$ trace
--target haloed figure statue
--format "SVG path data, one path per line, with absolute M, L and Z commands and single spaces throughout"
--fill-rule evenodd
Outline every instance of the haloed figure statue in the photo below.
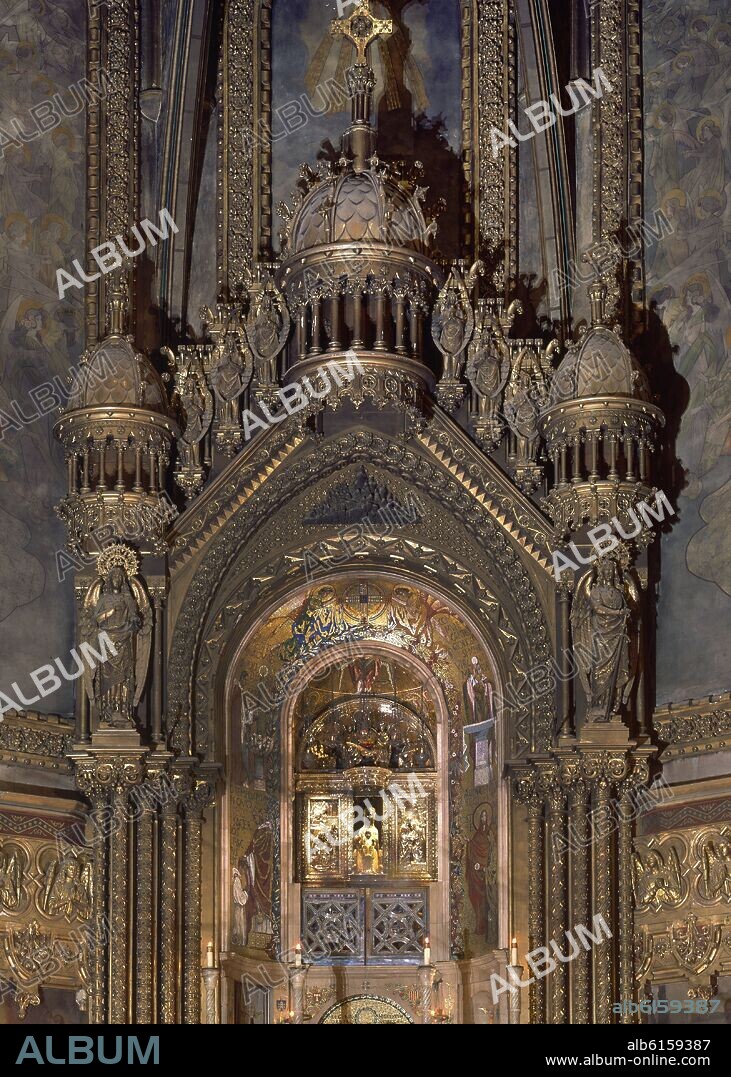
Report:
M 94 668 L 85 670 L 85 684 L 101 725 L 113 728 L 128 728 L 135 725 L 134 709 L 143 689 L 148 665 L 151 639 L 152 613 L 149 600 L 139 580 L 135 576 L 137 561 L 134 550 L 121 544 L 108 547 L 100 554 L 97 565 L 100 575 L 87 593 L 84 605 L 83 630 L 85 639 L 90 643 L 98 641 L 102 633 L 106 634 L 114 649 L 114 654 L 105 654 L 105 659 Z

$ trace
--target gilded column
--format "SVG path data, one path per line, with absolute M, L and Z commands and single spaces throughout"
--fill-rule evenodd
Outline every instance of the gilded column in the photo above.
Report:
M 135 1023 L 148 1024 L 153 1021 L 152 1001 L 153 979 L 153 869 L 152 854 L 153 832 L 153 811 L 145 805 L 139 814 L 136 831 L 135 898 Z
M 184 802 L 184 941 L 183 1004 L 182 1021 L 187 1024 L 200 1024 L 200 969 L 201 965 L 200 942 L 201 880 L 201 842 L 203 809 L 211 800 L 211 787 L 206 781 L 196 780 L 192 790 Z
M 110 999 L 109 1022 L 120 1024 L 127 1023 L 130 1017 L 128 1004 L 130 972 L 129 961 L 128 929 L 129 913 L 128 887 L 130 875 L 129 848 L 129 820 L 127 808 L 127 793 L 123 790 L 115 790 L 112 801 L 113 813 L 113 830 L 111 840 L 111 858 L 110 887 L 112 903 L 110 969 Z
M 599 776 L 595 789 L 595 807 L 596 817 L 599 822 L 593 845 L 594 854 L 593 871 L 594 901 L 594 916 L 601 915 L 606 923 L 611 926 L 613 921 L 612 912 L 611 874 L 612 860 L 612 833 L 608 826 L 602 824 L 610 818 L 610 800 L 611 786 L 608 777 Z M 611 1023 L 612 1006 L 613 958 L 612 947 L 607 947 L 600 959 L 593 961 L 594 1024 Z
M 589 883 L 589 854 L 590 840 L 588 815 L 589 805 L 589 792 L 586 782 L 578 777 L 572 784 L 570 795 L 570 845 L 572 925 L 588 925 L 590 918 Z M 590 961 L 589 952 L 582 947 L 569 968 L 572 984 L 571 997 L 571 1013 L 572 1023 L 587 1024 L 591 1022 L 591 1008 Z
M 528 809 L 529 883 L 529 952 L 544 944 L 545 937 L 545 927 L 544 846 L 543 815 L 543 800 L 533 785 L 526 798 Z M 546 1023 L 546 1003 L 545 980 L 539 979 L 530 988 L 530 1019 L 533 1024 Z
M 91 798 L 92 816 L 95 822 L 93 871 L 93 913 L 94 933 L 92 958 L 90 963 L 91 979 L 89 991 L 89 1024 L 103 1024 L 107 1022 L 109 924 L 108 893 L 108 854 L 107 821 L 111 814 L 108 790 L 103 788 L 89 789 L 80 772 L 78 779 L 79 787 Z
M 547 850 L 549 898 L 548 937 L 562 955 L 569 944 L 566 937 L 567 925 L 567 865 L 566 842 L 566 796 L 557 773 L 547 786 L 547 800 L 548 846 Z M 550 988 L 551 992 L 550 1007 L 551 1023 L 565 1023 L 568 1018 L 568 968 L 566 963 L 559 960 L 557 954 L 557 966 L 550 975 Z
M 164 803 L 159 824 L 159 950 L 158 961 L 159 973 L 160 1023 L 175 1023 L 177 1014 L 177 991 L 178 973 L 176 948 L 177 906 L 176 902 L 178 805 L 177 799 L 171 798 Z
M 646 782 L 649 775 L 649 764 L 647 758 L 636 758 L 631 776 L 621 787 L 619 835 L 618 840 L 618 883 L 619 887 L 618 906 L 619 953 L 619 988 L 617 1001 L 633 1000 L 635 992 L 634 908 L 632 860 L 632 821 L 633 817 L 632 790 Z M 626 1013 L 623 1004 L 620 1023 L 636 1023 L 637 1016 Z
M 557 687 L 558 732 L 561 737 L 572 734 L 571 723 L 571 680 L 569 655 L 571 646 L 570 633 L 570 604 L 573 591 L 573 573 L 566 573 L 557 589 L 557 603 L 559 650 L 558 654 L 559 672 Z

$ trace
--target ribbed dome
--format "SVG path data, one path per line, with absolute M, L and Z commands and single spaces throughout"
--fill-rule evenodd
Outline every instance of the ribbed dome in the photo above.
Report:
M 306 194 L 302 203 L 294 212 L 289 227 L 290 253 L 298 253 L 314 247 L 335 243 L 380 243 L 425 253 L 430 232 L 415 193 L 412 194 L 397 182 L 371 168 L 361 172 L 349 171 L 335 179 L 324 180 Z
M 581 343 L 569 348 L 552 380 L 548 407 L 578 399 L 615 396 L 625 396 L 645 400 L 650 400 L 649 386 L 644 372 L 616 333 L 604 326 L 599 325 L 591 328 Z
M 78 378 L 75 389 L 71 393 L 67 410 L 104 406 L 126 406 L 145 409 L 167 414 L 166 396 L 162 380 L 146 358 L 135 350 L 127 338 L 116 334 L 110 334 L 96 346 Z

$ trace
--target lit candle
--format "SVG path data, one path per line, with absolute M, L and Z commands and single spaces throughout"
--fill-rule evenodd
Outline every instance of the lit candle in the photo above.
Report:
M 295 967 L 302 967 L 302 945 L 298 942 L 295 947 Z
M 423 961 L 424 965 L 429 965 L 431 960 L 431 949 L 429 943 L 429 938 L 428 936 L 424 938 Z
M 289 1019 L 291 1023 L 293 1021 L 295 1016 L 295 1012 L 293 1011 L 289 1011 Z
M 215 968 L 214 957 L 214 949 L 213 942 L 209 941 L 207 945 L 206 958 L 206 968 Z
M 510 963 L 513 967 L 518 965 L 518 953 L 517 940 L 514 936 L 511 943 L 510 956 Z

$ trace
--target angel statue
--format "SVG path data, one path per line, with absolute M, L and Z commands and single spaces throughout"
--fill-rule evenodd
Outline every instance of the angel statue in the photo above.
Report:
M 167 345 L 160 350 L 166 355 L 169 369 L 174 372 L 175 393 L 174 397 L 178 406 L 178 417 L 181 433 L 177 440 L 178 456 L 175 472 L 176 482 L 189 498 L 201 491 L 204 479 L 204 474 L 201 445 L 210 427 L 213 416 L 213 398 L 207 384 L 204 369 L 204 358 L 207 346 L 195 345 L 181 346 L 177 356 Z
M 715 899 L 722 897 L 727 901 L 731 901 L 731 843 L 724 841 L 716 842 L 709 840 L 702 849 L 702 863 L 703 881 L 707 899 Z
M 437 386 L 437 393 L 440 404 L 451 411 L 459 405 L 464 393 L 461 376 L 466 350 L 473 336 L 475 321 L 470 295 L 478 275 L 484 271 L 483 263 L 478 261 L 466 273 L 464 262 L 456 261 L 452 265 L 449 275 L 440 291 L 432 312 L 432 337 L 443 358 L 443 374 Z
M 7 851 L 0 849 L 0 912 L 12 912 L 18 909 L 21 901 L 23 869 L 17 853 L 13 850 Z
M 682 873 L 677 851 L 670 847 L 666 858 L 658 851 L 648 851 L 644 863 L 638 854 L 633 854 L 634 866 L 634 885 L 635 895 L 638 905 L 650 905 L 658 908 L 662 905 L 678 905 L 682 899 L 683 893 Z
M 598 560 L 595 570 L 584 575 L 579 583 L 574 600 L 571 616 L 574 646 L 581 680 L 589 707 L 587 717 L 589 722 L 607 722 L 619 716 L 630 695 L 634 677 L 630 666 L 629 634 L 631 611 L 626 598 L 621 573 L 615 561 L 607 556 Z
M 245 325 L 247 341 L 255 358 L 255 370 L 258 389 L 266 395 L 278 387 L 277 359 L 286 342 L 291 322 L 284 297 L 275 284 L 270 274 L 266 274 L 263 279 L 251 284 L 249 290 L 250 300 L 249 313 Z
M 69 921 L 75 917 L 84 920 L 88 918 L 92 910 L 92 885 L 91 862 L 86 858 L 79 857 L 72 852 L 60 859 L 53 859 L 45 872 L 43 888 L 39 896 L 39 904 L 42 911 L 49 916 L 63 915 Z
M 201 320 L 213 343 L 206 362 L 208 382 L 215 396 L 216 444 L 225 455 L 234 455 L 241 443 L 241 428 L 239 420 L 239 398 L 250 383 L 253 371 L 253 355 L 247 341 L 240 311 L 238 305 L 220 303 L 213 309 L 204 306 L 201 311 Z
M 152 622 L 152 612 L 149 600 L 141 582 L 137 577 L 137 556 L 131 548 L 122 544 L 107 546 L 100 554 L 97 563 L 98 578 L 88 590 L 84 602 L 82 621 L 83 640 L 98 647 L 100 635 L 105 632 L 115 651 L 94 667 L 85 666 L 84 680 L 87 693 L 96 710 L 100 724 L 107 728 L 135 728 L 134 710 L 143 690 L 149 662 Z

